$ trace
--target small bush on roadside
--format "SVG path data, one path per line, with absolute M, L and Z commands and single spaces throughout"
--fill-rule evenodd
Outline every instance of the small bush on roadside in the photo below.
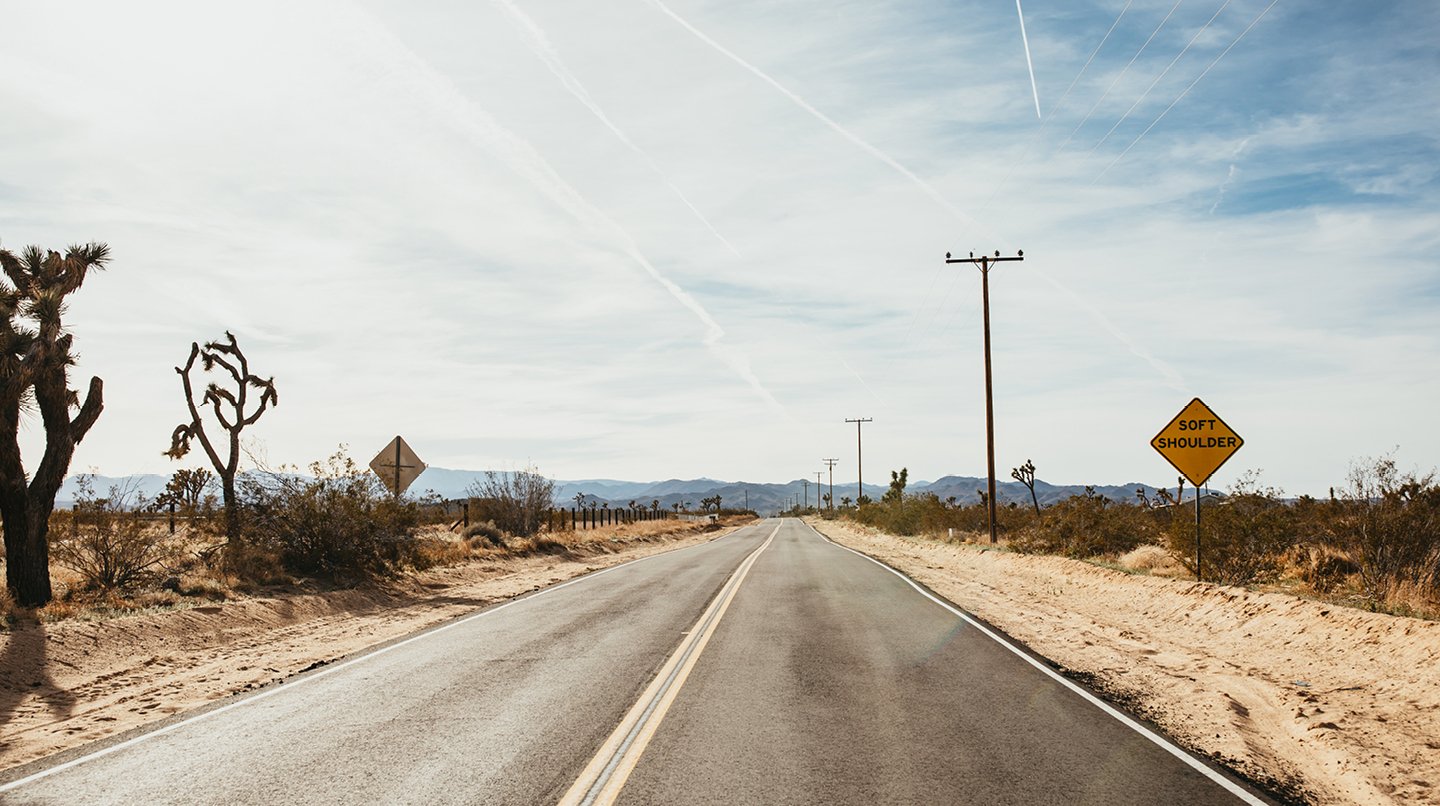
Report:
M 492 520 L 469 525 L 464 531 L 463 536 L 473 544 L 482 540 L 490 546 L 502 547 L 506 545 L 505 534 Z
M 466 493 L 473 499 L 479 499 L 486 514 L 500 530 L 519 537 L 527 537 L 536 533 L 542 528 L 553 505 L 554 482 L 541 474 L 533 466 L 507 473 L 486 472 L 484 479 L 471 484 Z
M 1072 496 L 1045 509 L 1034 526 L 1019 533 L 1010 542 L 1021 551 L 1052 553 L 1078 558 L 1087 558 L 1103 555 L 1120 556 L 1153 541 L 1158 531 L 1149 510 L 1127 503 L 1117 503 L 1088 489 L 1084 494 Z
M 396 499 L 375 475 L 358 466 L 341 450 L 324 461 L 311 464 L 311 478 L 283 473 L 250 474 L 242 481 L 240 495 L 242 506 L 242 539 L 227 546 L 227 568 L 238 575 L 269 572 L 268 563 L 273 557 L 289 572 L 338 579 L 388 574 L 413 560 L 414 547 L 411 532 L 419 523 L 419 503 L 412 499 Z
M 1346 551 L 1330 545 L 1323 544 L 1297 546 L 1292 549 L 1289 560 L 1300 580 L 1316 593 L 1324 594 L 1335 590 L 1360 571 L 1360 567 Z
M 54 534 L 52 552 L 55 562 L 76 572 L 86 588 L 104 590 L 117 589 L 145 579 L 176 553 L 168 537 L 145 516 L 150 501 L 132 488 L 112 487 L 106 499 L 95 496 L 92 476 L 83 475 L 79 478 L 76 502 L 65 528 Z
M 1334 529 L 1337 538 L 1358 561 L 1362 587 L 1367 597 L 1376 604 L 1415 595 L 1435 601 L 1440 599 L 1440 489 L 1434 474 L 1400 473 L 1392 457 L 1369 459 L 1351 468 L 1349 486 L 1339 500 L 1341 514 Z
M 1284 565 L 1284 557 L 1297 541 L 1297 525 L 1294 511 L 1284 502 L 1282 490 L 1261 486 L 1258 471 L 1248 471 L 1232 485 L 1226 498 L 1209 505 L 1202 503 L 1201 526 L 1201 573 L 1206 581 L 1235 585 L 1269 581 L 1276 578 Z M 1169 530 L 1169 545 L 1172 552 L 1191 572 L 1195 572 L 1194 546 L 1195 532 L 1193 517 L 1182 507 L 1175 507 Z

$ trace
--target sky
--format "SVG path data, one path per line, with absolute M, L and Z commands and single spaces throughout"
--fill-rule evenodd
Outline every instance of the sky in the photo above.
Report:
M 345 446 L 362 463 L 399 433 L 429 465 L 470 469 L 532 467 L 557 478 L 784 480 L 811 477 L 833 456 L 836 483 L 856 477 L 856 418 L 864 417 L 864 477 L 879 482 L 904 465 L 911 480 L 986 473 L 980 272 L 943 256 L 1025 252 L 990 272 L 997 466 L 1002 477 L 1029 458 L 1049 483 L 1174 483 L 1175 474 L 1148 442 L 1193 397 L 1203 398 L 1246 442 L 1210 482 L 1221 489 L 1250 469 L 1289 494 L 1324 494 L 1364 458 L 1392 454 L 1403 468 L 1432 469 L 1440 456 L 1440 6 L 1428 0 L 1301 2 L 1297 0 L 1033 0 L 1017 3 L 805 0 L 495 0 L 491 2 L 1 3 L 7 31 L 0 70 L 0 248 L 106 241 L 114 259 L 73 297 L 66 317 L 80 357 L 72 385 L 103 377 L 106 410 L 76 452 L 71 471 L 166 473 L 204 460 L 164 458 L 174 426 L 188 420 L 177 372 L 192 344 L 234 333 L 256 373 L 274 379 L 280 402 L 245 433 L 248 450 L 267 465 L 306 464 Z M 40 425 L 32 416 L 22 437 L 29 469 L 38 464 Z

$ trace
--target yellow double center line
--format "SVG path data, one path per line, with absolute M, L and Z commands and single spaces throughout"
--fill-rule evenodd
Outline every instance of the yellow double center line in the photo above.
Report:
M 779 530 L 778 525 L 760 547 L 746 557 L 648 687 L 559 802 L 560 806 L 585 806 L 606 805 L 614 802 L 717 627 L 724 614 L 759 555 L 770 545 Z

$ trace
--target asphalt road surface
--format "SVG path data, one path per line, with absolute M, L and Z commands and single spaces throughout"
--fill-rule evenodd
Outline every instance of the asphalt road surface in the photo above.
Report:
M 543 590 L 307 675 L 84 752 L 0 786 L 2 803 L 74 803 L 761 804 L 1224 804 L 1264 801 L 1061 678 L 993 633 L 881 565 L 829 542 L 797 520 L 768 520 L 709 543 L 658 555 Z

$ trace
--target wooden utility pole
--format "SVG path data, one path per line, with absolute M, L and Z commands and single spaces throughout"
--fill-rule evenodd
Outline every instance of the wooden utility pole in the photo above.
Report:
M 833 513 L 834 506 L 833 487 L 833 468 L 839 460 L 832 458 L 827 458 L 822 460 L 826 463 L 829 473 L 829 493 L 830 495 L 828 507 Z
M 983 255 L 977 259 L 971 252 L 968 259 L 952 259 L 950 253 L 946 252 L 946 263 L 970 263 L 979 268 L 982 276 L 982 295 L 984 346 L 988 483 L 987 518 L 991 544 L 997 543 L 996 520 L 996 479 L 994 449 L 994 429 L 990 325 L 988 298 L 988 273 L 993 263 L 1012 261 L 1023 261 L 1023 251 L 1018 251 L 1015 257 L 1001 257 L 998 249 L 993 257 Z
M 848 419 L 844 420 L 848 423 L 852 422 L 856 424 L 857 428 L 857 490 L 856 507 L 859 508 L 861 500 L 863 497 L 863 455 L 861 435 L 861 428 L 863 423 L 872 422 L 874 418 L 864 418 Z

